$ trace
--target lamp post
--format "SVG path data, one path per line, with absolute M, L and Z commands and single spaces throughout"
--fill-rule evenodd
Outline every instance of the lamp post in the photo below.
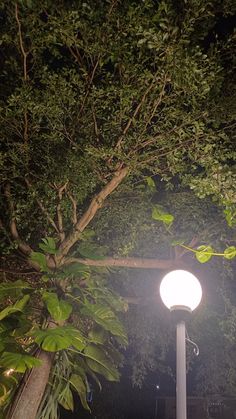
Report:
M 160 286 L 160 294 L 163 302 L 173 313 L 174 311 L 177 320 L 176 333 L 176 407 L 176 419 L 187 419 L 186 396 L 186 337 L 185 322 L 186 318 L 200 303 L 202 295 L 202 289 L 200 283 L 196 277 L 189 272 L 182 270 L 176 270 L 168 273 L 162 280 Z

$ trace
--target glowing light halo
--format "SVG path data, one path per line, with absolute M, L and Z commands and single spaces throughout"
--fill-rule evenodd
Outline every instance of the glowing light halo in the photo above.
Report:
M 189 311 L 193 311 L 199 304 L 201 300 L 202 296 L 202 290 L 201 285 L 198 279 L 191 273 L 187 271 L 183 270 L 175 270 L 166 274 L 162 280 L 160 286 L 160 292 L 161 298 L 166 307 L 171 310 L 180 309 L 184 309 Z

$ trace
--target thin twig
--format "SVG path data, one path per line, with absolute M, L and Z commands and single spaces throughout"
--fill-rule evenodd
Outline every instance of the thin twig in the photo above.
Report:
M 92 113 L 94 125 L 94 131 L 97 138 L 99 141 L 99 131 L 97 123 L 96 115 L 95 110 L 93 104 L 92 107 Z
M 19 12 L 17 3 L 15 3 L 15 16 L 18 26 L 18 30 L 20 47 L 23 58 L 23 69 L 24 81 L 26 82 L 28 78 L 27 71 L 27 57 L 29 53 L 29 52 L 26 51 L 24 47 L 22 35 L 21 24 L 19 17 Z M 26 111 L 24 113 L 24 129 L 23 136 L 25 144 L 28 144 L 28 115 Z
M 59 235 L 60 233 L 58 228 L 52 217 L 50 215 L 47 210 L 44 206 L 42 202 L 37 198 L 36 197 L 36 201 L 39 207 L 43 213 L 44 214 L 51 225 L 57 233 Z M 27 185 L 29 189 L 32 188 L 32 184 L 31 183 L 28 179 L 29 178 L 25 178 L 26 185 Z
M 123 131 L 116 144 L 115 149 L 120 149 L 122 143 L 130 127 L 140 110 L 148 94 L 152 88 L 154 83 L 153 81 L 148 87 L 144 93 L 133 114 L 129 119 Z
M 58 195 L 57 214 L 57 220 L 60 238 L 61 242 L 65 239 L 65 234 L 63 226 L 63 218 L 61 204 L 62 199 L 64 191 L 65 191 L 68 184 L 68 179 L 62 186 L 58 186 L 55 184 L 54 184 L 56 191 L 57 189 Z
M 72 224 L 75 225 L 76 225 L 77 221 L 78 221 L 77 218 L 77 203 L 76 201 L 70 192 L 67 191 L 67 195 L 70 200 L 72 204 Z
M 162 89 L 157 100 L 154 102 L 154 106 L 150 116 L 147 121 L 141 134 L 139 138 L 144 134 L 146 130 L 148 125 L 149 125 L 153 118 L 155 114 L 157 109 L 161 103 L 163 98 L 165 94 L 165 89 L 167 78 L 167 76 L 165 76 Z
M 85 103 L 89 94 L 90 88 L 94 78 L 95 74 L 97 68 L 99 63 L 100 55 L 99 55 L 97 60 L 94 66 L 92 72 L 90 77 L 89 75 L 89 81 L 88 85 L 87 90 L 82 103 L 78 113 L 78 119 L 83 111 Z
M 19 15 L 18 6 L 16 2 L 15 5 L 15 16 L 18 26 L 18 32 L 19 36 L 20 48 L 23 56 L 23 60 L 24 78 L 25 82 L 27 79 L 27 60 L 28 52 L 26 52 L 24 46 L 22 37 L 21 24 L 19 17 Z

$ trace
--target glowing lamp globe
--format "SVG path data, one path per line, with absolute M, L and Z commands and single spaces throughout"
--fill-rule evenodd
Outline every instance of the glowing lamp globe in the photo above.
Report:
M 171 311 L 176 310 L 186 310 L 192 312 L 199 304 L 201 300 L 202 296 L 202 290 L 201 285 L 197 278 L 191 273 L 183 270 L 176 270 L 172 271 L 165 275 L 161 282 L 160 287 L 160 292 L 161 298 L 163 302 Z

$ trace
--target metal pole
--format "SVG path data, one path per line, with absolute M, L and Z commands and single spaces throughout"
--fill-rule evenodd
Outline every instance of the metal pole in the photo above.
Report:
M 157 419 L 157 408 L 158 400 L 157 402 L 157 397 L 156 395 L 155 406 L 155 414 L 154 419 Z
M 177 411 L 176 419 L 187 419 L 186 406 L 186 345 L 185 338 L 186 334 L 185 327 L 185 321 L 181 321 L 177 323 L 176 338 L 176 392 L 177 406 L 176 413 Z

